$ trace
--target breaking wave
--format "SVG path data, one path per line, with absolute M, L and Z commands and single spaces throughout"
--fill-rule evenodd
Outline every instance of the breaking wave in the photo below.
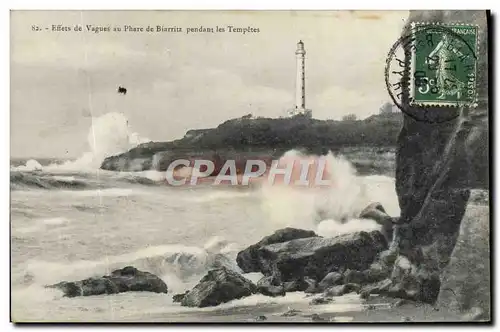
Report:
M 86 179 L 77 179 L 73 177 L 54 176 L 48 174 L 34 173 L 15 171 L 11 171 L 10 176 L 10 180 L 11 190 L 18 190 L 34 188 L 43 189 L 65 189 L 80 190 L 89 188 L 91 185 Z
M 121 113 L 114 112 L 108 113 L 96 118 L 92 118 L 92 123 L 88 131 L 87 140 L 89 147 L 89 151 L 85 153 L 77 159 L 60 164 L 51 164 L 43 167 L 39 162 L 33 159 L 28 161 L 25 165 L 18 166 L 12 170 L 17 171 L 94 171 L 100 168 L 102 161 L 107 157 L 125 152 L 142 143 L 149 142 L 150 140 L 141 136 L 137 133 L 131 131 L 127 118 Z
M 37 285 L 41 287 L 65 280 L 70 281 L 105 275 L 116 269 L 131 265 L 141 270 L 155 274 L 164 280 L 173 292 L 182 292 L 193 286 L 203 274 L 213 267 L 224 266 L 242 273 L 235 261 L 237 250 L 232 244 L 220 237 L 213 237 L 202 247 L 178 245 L 170 245 L 152 246 L 128 253 L 115 256 L 107 256 L 101 260 L 91 261 L 87 260 L 68 263 L 60 263 L 34 260 L 27 262 L 25 268 L 13 278 L 15 283 L 26 285 Z
M 362 230 L 378 229 L 379 227 L 374 221 L 359 218 L 360 212 L 368 205 L 373 202 L 381 202 L 389 215 L 397 216 L 400 212 L 395 187 L 394 178 L 386 176 L 359 176 L 352 164 L 342 156 L 337 156 L 331 153 L 322 157 L 307 155 L 295 150 L 290 150 L 281 157 L 280 161 L 326 158 L 326 167 L 323 176 L 323 180 L 329 180 L 330 184 L 326 186 L 310 187 L 296 186 L 279 183 L 270 184 L 265 182 L 261 186 L 262 206 L 268 216 L 271 223 L 275 224 L 276 228 L 293 227 L 316 230 L 320 236 L 333 236 L 353 231 Z M 300 165 L 298 162 L 293 165 Z
M 122 187 L 123 185 L 130 184 L 144 186 L 156 186 L 164 183 L 164 174 L 154 171 L 148 172 L 124 173 L 116 173 L 105 171 L 100 171 L 92 173 L 84 172 L 75 172 L 59 171 L 55 172 L 25 171 L 19 171 L 11 170 L 10 175 L 10 180 L 11 190 L 25 190 L 34 189 L 55 190 L 59 189 L 64 190 L 76 190 L 103 189 L 117 187 Z

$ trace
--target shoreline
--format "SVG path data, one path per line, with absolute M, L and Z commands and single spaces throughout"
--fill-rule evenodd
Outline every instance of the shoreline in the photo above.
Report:
M 186 323 L 209 322 L 213 323 L 222 322 L 249 322 L 272 323 L 309 323 L 313 322 L 324 323 L 349 323 L 390 322 L 394 323 L 403 322 L 428 322 L 432 321 L 443 322 L 451 322 L 464 321 L 463 315 L 441 308 L 437 309 L 431 305 L 412 302 L 408 302 L 399 306 L 394 306 L 400 299 L 381 297 L 372 297 L 368 300 L 361 300 L 358 295 L 348 294 L 341 297 L 336 297 L 332 303 L 319 305 L 310 305 L 309 301 L 313 296 L 307 297 L 307 293 L 302 294 L 307 301 L 284 303 L 265 303 L 254 305 L 235 305 L 231 307 L 221 308 L 213 307 L 208 310 L 195 308 L 188 311 L 164 313 L 153 313 L 146 315 L 134 316 L 120 321 L 135 322 L 182 322 Z M 283 314 L 292 310 L 297 312 L 292 316 L 284 316 Z M 265 320 L 260 320 L 259 316 L 266 316 Z

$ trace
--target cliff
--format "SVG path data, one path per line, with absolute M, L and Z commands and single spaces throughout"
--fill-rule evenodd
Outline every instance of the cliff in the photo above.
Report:
M 117 171 L 138 171 L 154 169 L 160 171 L 164 171 L 172 160 L 182 158 L 186 159 L 195 158 L 221 159 L 234 158 L 267 157 L 272 158 L 292 149 L 299 149 L 312 154 L 326 154 L 329 150 L 336 151 L 346 147 L 357 146 L 364 146 L 378 148 L 385 148 L 394 147 L 402 122 L 402 117 L 400 113 L 390 113 L 371 116 L 363 120 L 336 121 L 332 120 L 319 120 L 301 116 L 290 118 L 252 118 L 244 117 L 229 120 L 212 129 L 189 130 L 183 138 L 168 142 L 151 142 L 140 145 L 124 153 L 106 158 L 101 165 L 101 169 Z
M 410 90 L 403 86 L 403 105 L 405 112 L 401 134 L 398 138 L 396 158 L 396 188 L 401 214 L 394 228 L 394 255 L 390 281 L 393 288 L 411 285 L 415 292 L 432 294 L 439 308 L 458 311 L 471 319 L 490 320 L 491 302 L 489 247 L 489 221 L 487 217 L 488 209 L 480 210 L 469 204 L 470 188 L 474 186 L 474 180 L 481 179 L 483 186 L 488 187 L 489 164 L 488 159 L 489 142 L 488 117 L 489 108 L 488 93 L 488 46 L 487 41 L 489 20 L 487 11 L 412 11 L 401 36 L 408 35 L 412 22 L 433 22 L 453 26 L 459 24 L 472 24 L 478 28 L 476 51 L 473 58 L 477 65 L 477 79 L 478 107 L 472 108 L 467 106 L 446 108 L 433 105 L 425 108 L 427 114 L 436 121 L 443 119 L 451 120 L 430 125 L 420 120 L 423 108 L 404 101 Z M 404 55 L 411 54 L 412 45 L 406 43 Z M 409 79 L 410 72 L 406 71 L 402 79 Z M 404 62 L 408 66 L 411 60 L 407 55 Z M 455 117 L 461 113 L 463 117 Z M 439 292 L 435 291 L 439 284 Z

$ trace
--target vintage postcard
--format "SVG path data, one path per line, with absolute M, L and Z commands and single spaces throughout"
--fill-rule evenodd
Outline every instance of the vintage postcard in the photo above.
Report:
M 489 11 L 323 11 L 11 10 L 10 19 L 11 160 L 10 164 L 11 286 L 11 321 L 17 323 L 39 322 L 280 323 L 491 322 L 489 159 Z

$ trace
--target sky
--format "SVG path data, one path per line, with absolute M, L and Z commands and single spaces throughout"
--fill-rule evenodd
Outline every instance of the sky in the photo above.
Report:
M 294 107 L 296 42 L 303 40 L 306 51 L 306 105 L 317 119 L 340 119 L 343 115 L 354 113 L 361 119 L 378 112 L 381 105 L 390 100 L 384 81 L 384 66 L 388 51 L 397 39 L 408 15 L 408 11 L 270 11 L 266 12 L 232 11 L 11 11 L 11 157 L 63 157 L 74 158 L 89 150 L 87 137 L 93 118 L 112 112 L 123 113 L 128 119 L 131 130 L 154 141 L 164 141 L 180 138 L 190 129 L 214 127 L 227 120 L 251 113 L 255 116 L 274 117 L 285 116 L 287 110 Z M 125 25 L 145 28 L 149 26 L 181 27 L 184 32 L 123 32 Z M 186 33 L 186 28 L 217 27 L 224 27 L 227 32 L 211 33 Z M 85 32 L 87 24 L 106 27 L 122 27 L 122 32 Z M 83 26 L 83 32 L 51 31 L 52 25 Z M 259 32 L 240 33 L 228 31 L 228 26 L 259 29 Z M 127 95 L 116 93 L 119 85 L 127 88 Z M 42 31 L 32 31 L 33 24 L 40 27 Z

